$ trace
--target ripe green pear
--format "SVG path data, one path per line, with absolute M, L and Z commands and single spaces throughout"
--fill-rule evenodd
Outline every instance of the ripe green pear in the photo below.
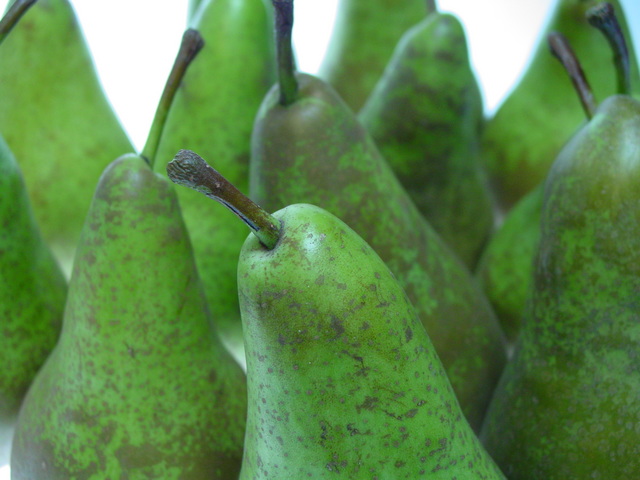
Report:
M 482 159 L 489 175 L 500 205 L 504 211 L 509 210 L 517 200 L 544 180 L 551 164 L 563 146 L 583 121 L 582 113 L 575 103 L 575 93 L 563 70 L 549 53 L 545 35 L 541 35 L 531 60 L 519 81 L 493 116 L 488 120 L 482 139 Z M 558 0 L 543 32 L 558 31 L 568 38 L 589 77 L 596 98 L 604 98 L 617 92 L 615 79 L 610 70 L 611 52 L 599 33 L 588 25 L 585 15 L 588 9 L 601 2 L 593 0 Z M 632 82 L 636 96 L 640 91 L 640 76 L 638 72 L 637 57 L 630 45 Z M 618 0 L 611 0 L 625 34 L 629 38 L 629 31 L 625 20 L 623 8 Z
M 67 272 L 69 272 L 76 244 L 98 180 L 105 167 L 116 157 L 133 149 L 100 85 L 90 53 L 73 9 L 67 0 L 40 0 L 27 12 L 0 49 L 0 129 L 21 166 L 35 215 L 44 237 Z
M 49 248 L 43 240 L 33 215 L 22 176 L 13 154 L 0 135 L 0 224 L 2 228 L 0 235 L 0 430 L 6 432 L 12 428 L 21 404 L 29 386 L 53 348 L 60 332 L 67 290 L 67 282 Z M 5 450 L 11 440 L 0 435 L 0 465 L 8 462 L 8 454 Z
M 321 478 L 392 479 L 499 479 L 504 478 L 480 445 L 462 412 L 440 361 L 417 314 L 393 274 L 367 243 L 345 224 L 326 211 L 310 205 L 291 205 L 273 214 L 282 225 L 280 242 L 269 251 L 252 234 L 243 246 L 238 269 L 240 302 L 246 343 L 249 407 L 241 480 Z
M 233 478 L 238 474 L 242 452 L 246 410 L 246 386 L 244 373 L 217 338 L 195 265 L 189 239 L 172 185 L 153 171 L 142 157 L 130 154 L 119 158 L 106 169 L 98 186 L 81 238 L 70 284 L 63 330 L 58 344 L 34 382 L 23 405 L 16 428 L 11 461 L 13 480 L 147 478 L 192 480 Z
M 206 44 L 186 73 L 169 113 L 159 146 L 158 158 L 170 160 L 181 147 L 196 150 L 208 157 L 217 159 L 231 181 L 244 192 L 248 191 L 248 172 L 251 133 L 254 117 L 265 94 L 275 80 L 273 30 L 270 13 L 262 0 L 207 0 L 202 2 L 197 13 L 190 22 L 200 31 Z M 240 362 L 244 363 L 242 334 L 237 294 L 236 268 L 240 247 L 246 236 L 245 228 L 233 220 L 221 206 L 202 197 L 195 192 L 182 188 L 177 190 L 183 216 L 192 241 L 197 264 L 207 297 L 223 340 Z M 165 176 L 165 161 L 155 164 L 155 170 Z
M 513 360 L 509 363 L 494 396 L 482 432 L 482 438 L 489 451 L 510 479 L 539 479 L 636 478 L 640 473 L 640 433 L 637 428 L 640 415 L 640 372 L 637 359 L 640 346 L 640 231 L 640 204 L 638 193 L 640 182 L 640 102 L 627 96 L 613 96 L 604 101 L 591 121 L 576 134 L 556 159 L 546 183 L 541 235 L 531 293 Z
M 339 0 L 335 21 L 324 58 L 320 66 L 318 75 L 333 86 L 353 111 L 357 112 L 363 105 L 382 74 L 393 53 L 394 47 L 406 30 L 422 19 L 425 14 L 435 10 L 432 2 L 421 0 L 407 0 L 400 2 L 389 0 Z
M 479 138 L 484 119 L 483 102 L 477 81 L 470 65 L 464 28 L 458 19 L 450 14 L 433 12 L 407 32 L 400 41 L 386 69 L 357 117 L 369 132 L 384 157 L 420 211 L 442 238 L 458 255 L 469 268 L 473 269 L 494 224 L 492 197 L 479 158 Z

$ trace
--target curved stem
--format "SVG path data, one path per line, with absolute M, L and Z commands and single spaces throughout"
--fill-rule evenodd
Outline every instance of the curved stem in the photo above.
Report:
M 0 44 L 5 39 L 8 34 L 28 9 L 35 4 L 37 0 L 16 0 L 8 9 L 0 21 Z
M 280 237 L 279 221 L 247 197 L 196 153 L 188 150 L 180 150 L 167 166 L 167 175 L 174 183 L 191 188 L 223 204 L 245 222 L 263 245 L 270 250 L 274 248 Z
M 292 33 L 294 13 L 293 0 L 272 0 L 275 11 L 275 22 L 277 53 L 278 73 L 278 79 L 280 90 L 280 104 L 285 105 L 290 105 L 297 99 L 298 84 L 295 74 L 295 64 L 292 41 Z
M 552 53 L 561 63 L 568 74 L 580 99 L 583 108 L 588 119 L 592 118 L 597 108 L 597 105 L 593 93 L 580 64 L 567 39 L 563 35 L 558 32 L 550 32 L 547 38 L 548 43 Z
M 586 15 L 588 20 L 591 25 L 597 28 L 604 34 L 610 45 L 613 51 L 618 85 L 618 93 L 622 94 L 631 95 L 630 68 L 630 58 L 626 41 L 623 33 L 614 11 L 614 7 L 610 3 L 604 2 L 598 4 L 587 11 Z
M 185 74 L 189 65 L 204 45 L 204 42 L 199 32 L 193 29 L 187 29 L 183 35 L 180 47 L 172 68 L 169 75 L 157 107 L 147 139 L 141 154 L 153 168 L 158 148 L 166 120 L 176 93 Z

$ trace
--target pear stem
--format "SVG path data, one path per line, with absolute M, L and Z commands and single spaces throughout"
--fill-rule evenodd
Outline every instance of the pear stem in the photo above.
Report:
M 167 166 L 167 175 L 174 183 L 191 188 L 217 201 L 227 207 L 249 226 L 263 246 L 270 250 L 275 247 L 280 237 L 279 221 L 247 197 L 196 153 L 189 150 L 180 150 Z
M 583 108 L 588 119 L 592 118 L 597 108 L 597 105 L 593 93 L 580 64 L 580 63 L 565 36 L 558 32 L 550 32 L 547 38 L 549 46 L 553 55 L 559 60 L 569 76 L 579 97 Z
M 8 9 L 0 21 L 0 43 L 2 43 L 7 35 L 13 28 L 28 9 L 35 4 L 37 0 L 16 0 Z
M 141 154 L 144 159 L 153 167 L 164 127 L 174 98 L 176 94 L 189 65 L 205 44 L 199 32 L 193 29 L 187 29 L 183 35 L 180 47 L 164 88 L 151 125 L 147 139 Z
M 427 12 L 428 15 L 432 13 L 437 12 L 437 5 L 436 0 L 426 0 Z
M 298 84 L 295 74 L 295 64 L 292 41 L 292 33 L 294 14 L 293 0 L 272 0 L 275 11 L 275 22 L 277 53 L 278 77 L 280 92 L 280 104 L 286 106 L 296 102 L 298 91 Z
M 586 15 L 589 23 L 600 30 L 604 35 L 608 41 L 613 51 L 618 85 L 618 93 L 621 94 L 631 95 L 630 66 L 630 57 L 626 41 L 622 30 L 615 14 L 614 8 L 610 3 L 604 2 L 598 4 L 587 11 Z

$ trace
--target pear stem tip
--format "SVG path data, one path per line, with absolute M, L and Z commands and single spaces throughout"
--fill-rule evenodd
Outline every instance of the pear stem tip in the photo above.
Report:
M 173 160 L 168 163 L 166 168 L 169 179 L 175 183 L 195 190 L 221 203 L 246 223 L 264 247 L 270 250 L 275 247 L 280 237 L 280 225 L 278 220 L 256 204 L 246 196 L 195 152 L 188 150 L 180 150 L 175 156 Z
M 298 84 L 295 74 L 296 69 L 292 41 L 292 34 L 294 15 L 294 9 L 293 0 L 272 0 L 275 12 L 275 23 L 277 54 L 278 76 L 278 80 L 280 91 L 280 104 L 285 106 L 293 103 L 297 100 Z
M 437 12 L 438 8 L 437 9 L 437 4 L 436 0 L 426 0 L 427 14 L 431 14 L 432 13 Z
M 617 89 L 619 94 L 631 95 L 631 76 L 630 57 L 626 40 L 624 34 L 616 16 L 614 6 L 607 2 L 602 2 L 589 9 L 586 13 L 587 19 L 590 24 L 602 32 L 612 48 L 618 83 Z
M 547 38 L 549 47 L 552 53 L 560 62 L 569 76 L 579 97 L 584 111 L 588 119 L 591 119 L 595 113 L 597 106 L 592 90 L 583 71 L 579 61 L 565 36 L 558 32 L 554 31 L 548 34 Z

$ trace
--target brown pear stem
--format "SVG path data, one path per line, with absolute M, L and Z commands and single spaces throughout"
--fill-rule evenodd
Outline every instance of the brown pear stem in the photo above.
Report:
M 437 12 L 437 5 L 436 0 L 426 0 L 427 14 L 429 15 L 432 13 Z
M 8 9 L 0 21 L 0 43 L 2 43 L 7 35 L 13 28 L 28 9 L 35 4 L 37 0 L 16 0 Z
M 597 108 L 597 105 L 593 93 L 580 64 L 566 37 L 558 32 L 550 32 L 547 37 L 549 46 L 553 55 L 559 60 L 568 74 L 580 99 L 583 108 L 588 119 L 592 118 Z
M 189 65 L 204 45 L 203 39 L 198 31 L 193 29 L 187 29 L 183 35 L 179 50 L 169 75 L 160 99 L 151 125 L 147 139 L 141 154 L 146 160 L 153 167 L 162 134 L 171 105 Z
M 613 50 L 618 86 L 617 90 L 619 94 L 631 95 L 630 66 L 630 58 L 628 49 L 624 34 L 615 14 L 614 7 L 609 3 L 603 2 L 589 9 L 586 14 L 589 23 L 593 26 L 597 28 L 603 33 Z
M 245 222 L 263 245 L 270 250 L 275 247 L 280 237 L 279 221 L 246 196 L 196 153 L 188 150 L 180 150 L 167 166 L 167 175 L 174 183 L 191 188 L 223 204 Z
M 286 106 L 292 104 L 297 99 L 298 89 L 298 83 L 294 73 L 296 69 L 292 41 L 292 33 L 294 14 L 293 0 L 272 0 L 275 11 L 275 22 L 277 53 L 278 75 L 278 79 L 280 91 L 280 104 Z

